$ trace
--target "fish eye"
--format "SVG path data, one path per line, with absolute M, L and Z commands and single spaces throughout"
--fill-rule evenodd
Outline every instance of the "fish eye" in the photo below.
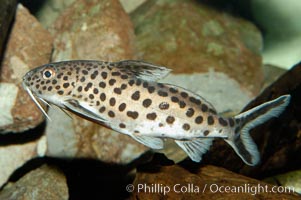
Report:
M 53 69 L 47 68 L 44 70 L 43 69 L 42 75 L 44 79 L 50 79 L 55 75 L 55 71 Z

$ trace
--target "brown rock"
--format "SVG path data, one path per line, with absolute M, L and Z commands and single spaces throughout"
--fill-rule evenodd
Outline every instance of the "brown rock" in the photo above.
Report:
M 134 34 L 133 27 L 129 18 L 123 9 L 118 0 L 92 1 L 78 0 L 67 9 L 57 20 L 52 30 L 55 36 L 55 48 L 53 57 L 53 61 L 67 60 L 72 59 L 92 59 L 109 61 L 112 60 L 133 59 L 133 44 Z M 46 128 L 47 140 L 48 144 L 47 155 L 58 157 L 94 158 L 105 162 L 114 163 L 126 164 L 136 159 L 143 153 L 148 150 L 145 146 L 139 144 L 128 136 L 115 132 L 100 125 L 88 121 L 82 118 L 72 115 L 73 121 L 64 114 L 50 110 L 50 117 L 55 119 L 48 123 Z
M 215 199 L 231 199 L 235 200 L 242 199 L 288 199 L 292 200 L 301 198 L 297 194 L 287 188 L 287 192 L 280 192 L 283 188 L 277 188 L 272 185 L 231 172 L 222 168 L 211 166 L 204 166 L 199 169 L 192 172 L 182 167 L 175 165 L 171 166 L 166 166 L 162 167 L 156 166 L 147 166 L 146 169 L 138 171 L 133 185 L 135 189 L 133 193 L 131 194 L 130 199 L 207 199 Z M 276 190 L 279 189 L 280 193 Z
M 242 110 L 245 111 L 260 104 L 285 94 L 291 94 L 292 97 L 289 105 L 286 109 L 278 118 L 272 119 L 264 124 L 255 128 L 251 131 L 251 135 L 254 139 L 256 144 L 258 145 L 261 156 L 261 163 L 255 167 L 246 166 L 228 145 L 223 141 L 216 141 L 209 153 L 204 156 L 203 163 L 207 163 L 222 166 L 233 171 L 241 173 L 249 176 L 258 177 L 262 177 L 270 176 L 274 174 L 282 173 L 286 171 L 297 170 L 301 168 L 301 127 L 300 117 L 301 109 L 300 99 L 301 87 L 301 62 L 292 68 L 266 89 L 253 101 Z
M 55 34 L 55 48 L 52 60 L 57 61 L 71 59 L 93 59 L 109 61 L 115 61 L 123 59 L 129 59 L 133 58 L 133 44 L 134 34 L 132 24 L 128 16 L 123 9 L 118 0 L 91 1 L 77 0 L 67 9 L 63 13 L 57 20 L 52 32 Z
M 13 132 L 20 132 L 34 127 L 43 121 L 43 116 L 34 103 L 23 89 L 21 85 L 22 77 L 26 72 L 35 67 L 48 62 L 50 57 L 52 43 L 52 39 L 49 33 L 41 27 L 37 20 L 31 15 L 26 8 L 19 4 L 17 12 L 10 36 L 9 37 L 1 68 L 0 81 L 1 79 L 0 88 L 0 107 L 1 111 L 0 116 L 0 133 Z
M 11 183 L 5 186 L 3 190 L 0 193 L 0 199 L 35 200 L 42 200 L 40 199 L 49 200 L 61 200 L 68 199 L 68 189 L 65 177 L 60 171 L 50 166 L 45 165 L 41 167 L 30 172 L 20 179 L 15 183 Z
M 239 82 L 242 87 L 254 94 L 258 94 L 263 81 L 263 75 L 260 51 L 262 45 L 261 36 L 257 28 L 252 24 L 244 20 L 214 9 L 192 0 L 188 1 L 184 0 L 171 1 L 167 0 L 161 0 L 155 1 L 151 0 L 146 3 L 134 11 L 131 15 L 132 20 L 135 26 L 135 31 L 137 38 L 137 53 L 139 58 L 172 68 L 174 73 L 208 72 L 210 68 L 216 71 L 225 73 Z

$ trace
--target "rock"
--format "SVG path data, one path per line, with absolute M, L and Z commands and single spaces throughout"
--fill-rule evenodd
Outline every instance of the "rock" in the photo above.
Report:
M 134 0 L 130 1 L 126 0 L 119 0 L 123 7 L 127 13 L 131 13 L 133 11 L 142 4 L 148 0 Z
M 244 108 L 242 112 L 247 110 L 260 104 L 285 94 L 291 94 L 292 97 L 289 105 L 286 109 L 278 118 L 272 119 L 262 125 L 255 128 L 251 131 L 251 135 L 254 139 L 256 144 L 258 145 L 261 156 L 261 163 L 255 167 L 251 167 L 243 164 L 241 160 L 227 144 L 223 140 L 216 141 L 208 153 L 203 157 L 203 163 L 211 164 L 215 165 L 222 166 L 232 171 L 241 173 L 248 176 L 263 178 L 288 171 L 297 170 L 301 168 L 301 139 L 300 134 L 301 130 L 300 119 L 301 101 L 300 97 L 301 89 L 301 63 L 294 66 L 291 70 L 287 72 L 271 85 L 267 88 L 253 101 Z
M 118 0 L 92 1 L 88 2 L 83 0 L 77 0 L 67 9 L 63 13 L 57 20 L 52 31 L 55 37 L 54 45 L 55 45 L 54 53 L 52 59 L 53 61 L 57 61 L 69 59 L 92 59 L 110 61 L 114 60 L 129 59 L 133 58 L 133 42 L 134 36 L 132 24 L 128 16 L 124 11 Z
M 253 0 L 249 2 L 248 7 L 251 9 L 252 15 L 256 23 L 264 32 L 264 47 L 262 52 L 263 60 L 265 64 L 277 65 L 285 69 L 289 69 L 296 63 L 300 61 L 301 51 L 299 47 L 301 44 L 301 27 L 299 22 L 299 18 L 296 14 L 301 8 L 301 2 L 297 0 L 289 0 L 285 2 L 280 0 L 269 1 Z
M 45 144 L 46 136 L 38 138 L 40 139 L 36 139 L 26 142 L 32 136 L 24 134 L 18 138 L 5 135 L 6 136 L 1 136 L 0 155 L 0 187 L 2 187 L 7 181 L 11 175 L 14 171 L 22 166 L 28 161 L 38 156 L 44 156 L 45 152 Z M 24 142 L 16 145 L 16 141 L 20 141 L 20 140 Z M 28 134 L 33 134 L 32 132 Z
M 167 166 L 153 165 L 146 165 L 139 170 L 133 183 L 133 187 L 129 186 L 126 189 L 134 189 L 129 199 L 190 199 L 247 199 L 300 199 L 300 196 L 287 188 L 287 193 L 283 192 L 283 188 L 279 188 L 269 184 L 234 173 L 222 168 L 206 165 L 198 169 L 190 169 L 176 165 Z M 279 189 L 280 193 L 276 190 Z
M 262 41 L 260 33 L 254 25 L 240 18 L 234 17 L 224 12 L 219 11 L 192 0 L 188 1 L 180 0 L 174 1 L 164 0 L 154 1 L 150 0 L 131 13 L 131 18 L 135 26 L 135 31 L 137 38 L 137 52 L 139 59 L 145 60 L 172 68 L 174 73 L 178 73 L 207 72 L 211 69 L 218 72 L 222 72 L 235 80 L 247 91 L 254 95 L 259 93 L 263 80 L 263 75 L 260 52 L 262 45 Z
M 283 174 L 278 175 L 271 177 L 269 177 L 263 180 L 264 181 L 271 184 L 280 185 L 286 187 L 290 187 L 295 189 L 295 192 L 299 193 L 301 196 L 301 170 L 296 170 L 298 171 L 293 171 Z
M 0 199 L 14 200 L 38 200 L 42 199 L 49 200 L 61 200 L 68 199 L 68 189 L 65 177 L 59 170 L 55 168 L 50 166 L 45 165 L 37 169 L 33 170 L 24 176 L 15 183 L 10 183 L 4 187 L 4 188 L 0 193 Z
M 28 71 L 33 68 L 48 62 L 50 57 L 52 43 L 52 39 L 49 33 L 41 27 L 37 20 L 32 16 L 30 14 L 26 8 L 19 4 L 12 29 L 9 37 L 4 55 L 4 59 L 1 65 L 0 84 L 0 107 L 1 111 L 0 116 L 0 133 L 15 132 L 20 132 L 35 127 L 43 121 L 43 116 L 29 96 L 23 89 L 21 85 L 23 75 Z
M 2 51 L 6 41 L 7 36 L 11 22 L 15 13 L 17 2 L 16 0 L 1 0 L 0 3 L 1 4 L 0 9 L 1 16 L 0 17 L 0 57 L 2 57 Z
M 117 0 L 109 1 L 90 1 L 78 0 L 67 9 L 63 13 L 57 20 L 52 30 L 56 38 L 53 61 L 67 60 L 72 59 L 92 59 L 109 61 L 115 60 L 130 59 L 134 59 L 133 44 L 134 34 L 133 27 L 129 18 Z M 148 149 L 125 135 L 113 131 L 95 123 L 90 122 L 80 117 L 70 114 L 72 119 L 68 118 L 64 113 L 51 110 L 49 112 L 50 116 L 53 120 L 47 123 L 46 131 L 48 148 L 47 151 L 47 156 L 57 157 L 88 158 L 94 158 L 109 163 L 127 164 L 136 159 Z
M 44 27 L 47 28 L 51 27 L 51 26 L 65 9 L 66 9 L 76 0 L 67 0 L 63 1 L 59 0 L 48 0 L 44 2 L 43 2 L 41 6 L 38 10 L 36 14 L 36 16 L 37 18 Z
M 49 115 L 52 121 L 47 123 L 46 131 L 47 139 L 47 156 L 66 158 L 91 158 L 100 160 L 107 163 L 113 163 L 126 164 L 138 158 L 143 153 L 148 150 L 145 146 L 139 144 L 129 137 L 97 124 L 78 117 L 70 112 L 72 118 L 68 117 L 64 112 L 52 109 L 49 109 Z

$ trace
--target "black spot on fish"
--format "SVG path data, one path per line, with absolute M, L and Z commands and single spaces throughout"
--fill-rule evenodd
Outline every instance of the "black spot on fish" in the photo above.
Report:
M 137 79 L 136 84 L 138 86 L 140 86 L 142 82 L 140 79 Z
M 212 116 L 208 116 L 207 119 L 208 126 L 209 125 L 213 125 L 214 123 L 214 118 Z
M 89 94 L 89 98 L 92 99 L 94 99 L 94 95 L 93 94 Z
M 185 108 L 186 107 L 186 103 L 183 101 L 179 101 L 179 107 L 181 108 Z
M 68 83 L 64 83 L 63 86 L 64 88 L 68 88 L 70 84 Z
M 171 87 L 170 89 L 169 87 L 169 91 L 172 93 L 177 93 L 179 91 L 176 89 Z
M 63 79 L 63 80 L 67 81 L 68 80 L 68 76 L 64 76 Z
M 201 101 L 200 100 L 193 97 L 189 97 L 190 102 L 194 103 L 198 105 L 202 104 L 201 103 Z
M 81 77 L 80 81 L 83 82 L 85 82 L 85 77 L 83 77 L 85 76 Z
M 116 79 L 110 79 L 109 81 L 109 85 L 113 86 L 116 82 Z
M 90 82 L 89 82 L 84 89 L 86 91 L 87 91 L 91 88 L 93 84 Z
M 112 76 L 120 76 L 121 75 L 120 72 L 118 72 L 114 71 L 113 73 L 112 71 Z
M 160 90 L 158 91 L 158 95 L 164 97 L 168 96 L 168 93 L 164 91 Z
M 134 100 L 139 100 L 140 96 L 140 91 L 136 91 L 132 94 L 131 98 Z
M 101 101 L 105 101 L 106 97 L 105 93 L 101 93 L 100 95 L 100 99 Z
M 127 116 L 130 117 L 134 119 L 138 118 L 138 112 L 134 111 L 127 111 Z
M 203 134 L 205 135 L 203 136 L 207 136 L 210 132 L 209 130 L 205 130 Z
M 194 110 L 193 108 L 188 108 L 187 112 L 186 113 L 187 118 L 188 117 L 192 117 L 193 116 L 195 111 Z
M 202 112 L 207 112 L 208 110 L 208 106 L 206 104 L 202 104 L 201 107 Z
M 129 80 L 128 84 L 131 86 L 136 82 L 133 80 Z
M 182 127 L 185 131 L 188 131 L 190 129 L 190 125 L 186 123 L 184 123 Z
M 113 111 L 109 111 L 108 114 L 108 116 L 112 118 L 115 117 L 115 113 Z
M 98 74 L 98 71 L 94 71 L 91 75 L 91 78 L 92 80 L 96 78 Z
M 99 92 L 100 91 L 96 88 L 94 88 L 93 91 L 94 94 L 98 94 Z
M 195 119 L 195 123 L 197 124 L 201 124 L 203 121 L 203 117 L 201 116 L 197 116 Z
M 165 110 L 169 108 L 169 104 L 167 102 L 163 102 L 159 104 L 159 107 L 161 110 Z
M 123 74 L 123 75 L 120 76 L 122 80 L 123 79 L 128 79 L 128 75 Z
M 169 124 L 173 124 L 173 123 L 175 120 L 176 119 L 172 116 L 168 116 L 166 119 L 166 122 Z
M 110 105 L 110 106 L 114 106 L 116 104 L 116 100 L 113 96 L 112 99 L 111 97 L 109 101 Z
M 106 79 L 108 75 L 107 72 L 101 72 L 101 75 L 103 79 Z
M 147 108 L 152 104 L 152 100 L 150 99 L 145 99 L 144 101 L 143 99 L 142 105 L 146 108 Z
M 124 123 L 120 123 L 119 126 L 121 128 L 126 128 L 126 125 Z
M 188 97 L 188 94 L 186 92 L 182 92 L 180 93 L 181 97 L 186 98 Z
M 179 102 L 179 98 L 175 96 L 172 96 L 171 99 L 171 101 L 175 103 Z
M 215 110 L 210 108 L 209 111 L 209 112 L 213 114 L 217 114 Z
M 99 87 L 104 88 L 106 87 L 106 83 L 104 82 L 100 82 L 99 85 Z
M 148 82 L 144 81 L 146 82 L 143 82 L 143 87 L 146 88 L 148 87 Z
M 88 71 L 86 70 L 82 70 L 82 73 L 85 75 L 89 74 L 88 73 Z
M 125 103 L 121 103 L 118 108 L 120 112 L 124 111 L 126 107 L 126 104 Z
M 218 118 L 219 123 L 223 126 L 227 126 L 228 124 L 228 122 L 224 119 L 221 117 Z
M 63 95 L 64 93 L 64 91 L 60 90 L 57 92 L 59 95 Z
M 123 90 L 127 88 L 127 85 L 126 84 L 122 84 L 120 88 Z
M 148 91 L 150 94 L 154 92 L 155 91 L 155 87 L 151 86 L 149 88 L 148 86 Z
M 114 90 L 114 94 L 115 93 L 120 95 L 121 93 L 121 89 L 119 88 L 114 88 L 113 92 Z
M 155 120 L 157 116 L 156 113 L 152 112 L 154 113 L 148 113 L 146 116 L 147 119 L 151 120 Z

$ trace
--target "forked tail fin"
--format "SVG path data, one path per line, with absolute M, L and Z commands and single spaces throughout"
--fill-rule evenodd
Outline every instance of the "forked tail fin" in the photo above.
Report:
M 271 118 L 279 116 L 285 108 L 289 103 L 290 99 L 290 95 L 283 95 L 271 101 L 262 104 L 258 106 L 240 114 L 234 117 L 235 121 L 237 122 L 233 136 L 224 140 L 230 145 L 246 164 L 253 166 L 259 163 L 260 159 L 260 155 L 257 147 L 249 133 L 250 129 L 251 129 L 265 122 Z

